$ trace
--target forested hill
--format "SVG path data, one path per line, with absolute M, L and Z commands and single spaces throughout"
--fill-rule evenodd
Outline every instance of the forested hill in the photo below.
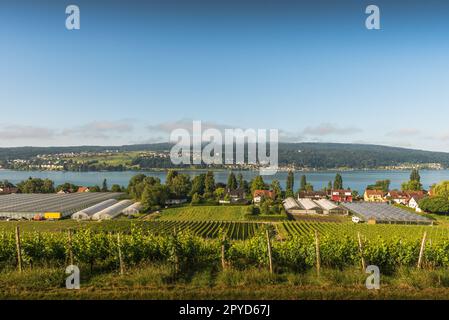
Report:
M 449 153 L 427 151 L 375 145 L 355 144 L 323 143 L 280 143 L 279 148 L 279 163 L 281 166 L 286 165 L 295 165 L 301 167 L 306 167 L 319 169 L 348 167 L 349 168 L 374 168 L 399 165 L 404 164 L 419 164 L 438 163 L 445 167 L 449 167 Z M 75 152 L 73 153 L 88 152 L 102 152 L 114 150 L 119 152 L 140 151 L 151 151 L 168 152 L 172 146 L 167 143 L 160 143 L 156 144 L 127 145 L 123 146 L 87 146 L 65 147 L 32 147 L 0 148 L 0 161 L 5 161 L 15 159 L 29 159 L 40 154 L 53 154 Z
M 449 167 L 449 153 L 418 150 L 376 145 L 356 144 L 322 143 L 283 143 L 279 145 L 279 161 L 281 165 L 293 163 L 299 166 L 305 166 L 315 168 L 335 168 L 339 167 L 358 168 L 374 168 L 388 166 L 393 166 L 406 163 L 416 164 L 439 163 L 445 167 Z

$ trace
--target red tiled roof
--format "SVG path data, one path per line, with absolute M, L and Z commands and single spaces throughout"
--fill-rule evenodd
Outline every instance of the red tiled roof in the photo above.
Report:
M 88 187 L 79 187 L 77 191 L 78 193 L 85 192 L 89 191 Z
M 275 196 L 275 195 L 274 191 L 268 190 L 255 190 L 254 193 L 254 197 L 265 197 L 274 198 Z
M 366 191 L 365 191 L 368 197 L 369 196 L 384 196 L 385 194 L 385 192 L 381 190 L 374 190 L 366 189 Z

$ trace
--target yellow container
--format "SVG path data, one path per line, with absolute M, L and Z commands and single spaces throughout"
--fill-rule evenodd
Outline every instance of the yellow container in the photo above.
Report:
M 48 212 L 44 213 L 44 218 L 47 219 L 60 219 L 62 216 L 63 215 L 59 212 Z

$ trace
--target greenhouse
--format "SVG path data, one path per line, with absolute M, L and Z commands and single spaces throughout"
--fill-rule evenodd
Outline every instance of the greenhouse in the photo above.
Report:
M 86 220 L 90 219 L 92 215 L 113 205 L 117 203 L 118 201 L 114 199 L 109 199 L 92 206 L 77 212 L 72 215 L 72 219 L 81 220 Z
M 60 213 L 62 217 L 69 216 L 79 211 L 92 206 L 106 200 L 118 198 L 123 193 L 103 192 L 85 192 L 87 193 L 53 194 L 13 194 L 0 196 L 0 216 L 21 219 L 31 219 L 37 215 L 43 215 L 48 212 L 55 213 Z
M 92 220 L 107 220 L 112 219 L 118 216 L 123 213 L 123 211 L 132 205 L 134 203 L 130 200 L 123 200 L 119 202 L 92 215 Z
M 142 207 L 141 203 L 139 202 L 135 202 L 135 203 L 125 209 L 122 213 L 125 215 L 129 215 L 138 214 L 140 211 Z
M 343 204 L 350 212 L 359 217 L 364 221 L 371 223 L 388 223 L 411 224 L 432 224 L 432 220 L 425 217 L 402 209 L 385 203 L 375 203 L 362 202 L 358 203 L 349 203 Z

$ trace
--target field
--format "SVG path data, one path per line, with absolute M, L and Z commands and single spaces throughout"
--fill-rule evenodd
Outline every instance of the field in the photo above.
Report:
M 124 219 L 120 220 L 113 220 L 97 222 L 65 220 L 59 221 L 31 222 L 27 221 L 13 222 L 0 222 L 0 233 L 3 231 L 13 232 L 18 225 L 23 232 L 48 232 L 57 233 L 69 230 L 83 230 L 88 229 L 97 232 L 116 232 L 129 233 L 134 226 L 157 235 L 171 234 L 175 231 L 187 231 L 204 238 L 214 238 L 218 237 L 220 233 L 225 233 L 229 239 L 236 240 L 245 240 L 252 237 L 261 227 L 264 223 L 250 222 L 212 221 L 190 221 L 184 220 L 178 221 L 174 220 L 164 221 L 142 221 L 138 220 L 132 221 Z
M 208 221 L 212 220 L 229 221 L 242 221 L 246 220 L 245 216 L 246 212 L 246 206 L 184 206 L 186 207 L 170 208 L 162 211 L 162 213 L 158 219 L 162 221 L 176 220 L 197 221 Z
M 427 238 L 436 241 L 449 241 L 449 228 L 437 226 L 398 225 L 396 224 L 379 224 L 375 225 L 347 223 L 340 223 L 340 224 L 325 222 L 292 222 L 288 221 L 278 225 L 279 232 L 285 237 L 297 235 L 307 235 L 314 234 L 315 230 L 319 232 L 319 234 L 339 238 L 346 236 L 355 238 L 359 232 L 363 237 L 370 239 L 381 237 L 384 239 L 393 239 L 416 240 L 422 238 L 424 232 L 427 232 Z
M 319 278 L 314 271 L 302 273 L 271 274 L 267 271 L 259 269 L 215 271 L 210 269 L 187 273 L 178 279 L 173 278 L 171 266 L 166 265 L 155 265 L 128 269 L 122 277 L 117 272 L 100 273 L 82 269 L 81 290 L 67 290 L 64 285 L 66 276 L 63 268 L 44 268 L 33 270 L 27 270 L 22 273 L 11 270 L 0 273 L 0 299 L 153 299 L 188 299 L 192 300 L 227 299 L 275 299 L 302 299 L 369 299 L 449 299 L 449 273 L 444 270 L 423 272 L 415 270 L 402 270 L 391 276 L 381 276 L 381 290 L 367 290 L 364 284 L 367 275 L 357 269 L 343 270 L 323 270 Z

